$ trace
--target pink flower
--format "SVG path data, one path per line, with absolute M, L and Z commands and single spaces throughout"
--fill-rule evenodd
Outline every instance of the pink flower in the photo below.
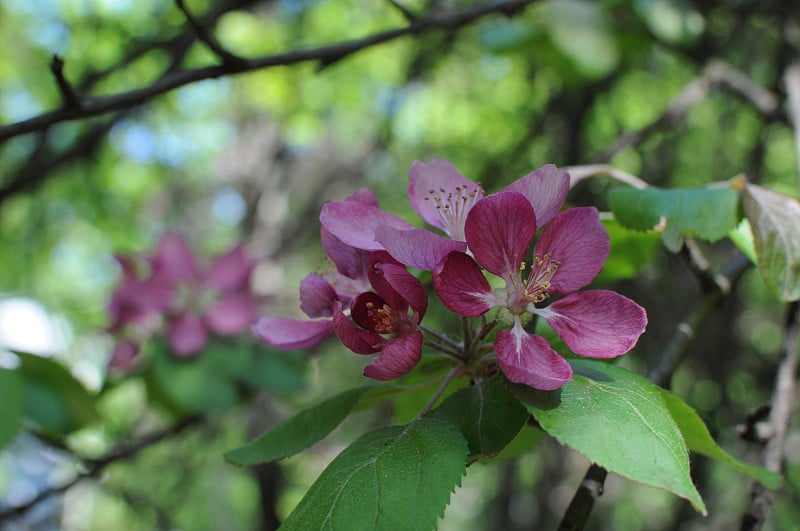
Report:
M 383 252 L 370 253 L 368 273 L 373 291 L 361 293 L 353 300 L 350 310 L 350 319 L 345 315 L 341 302 L 334 303 L 333 328 L 337 336 L 347 348 L 358 354 L 380 353 L 364 371 L 365 376 L 379 380 L 388 380 L 400 377 L 410 371 L 421 359 L 423 335 L 418 326 L 427 311 L 427 294 L 421 282 L 407 271 L 404 266 Z
M 262 317 L 252 328 L 253 332 L 267 344 L 283 350 L 300 350 L 314 347 L 333 334 L 333 321 L 334 305 L 337 301 L 341 303 L 343 308 L 349 308 L 353 298 L 370 287 L 367 275 L 367 258 L 368 252 L 346 244 L 323 227 L 321 231 L 322 248 L 336 269 L 320 274 L 309 274 L 300 283 L 300 309 L 311 319 L 299 319 L 272 317 Z M 372 191 L 363 189 L 342 201 L 352 203 L 358 208 L 377 208 L 377 199 Z
M 647 321 L 644 309 L 626 297 L 607 290 L 577 291 L 591 282 L 600 271 L 609 251 L 609 239 L 595 208 L 575 208 L 558 213 L 563 202 L 562 185 L 555 181 L 563 181 L 562 173 L 551 166 L 539 170 L 478 202 L 468 215 L 465 226 L 466 241 L 475 259 L 462 252 L 450 252 L 433 271 L 434 289 L 446 307 L 464 317 L 476 317 L 495 307 L 501 308 L 499 319 L 508 319 L 511 329 L 498 332 L 494 347 L 500 367 L 510 380 L 544 390 L 557 389 L 572 378 L 571 366 L 552 349 L 544 338 L 526 332 L 523 327 L 532 315 L 543 317 L 572 350 L 581 355 L 598 358 L 616 357 L 630 350 L 644 331 Z M 483 274 L 482 268 L 506 281 L 504 288 L 493 290 Z M 546 223 L 534 247 L 532 264 L 526 264 L 525 259 L 539 227 Z M 547 306 L 540 306 L 552 296 L 563 296 Z
M 151 261 L 152 275 L 156 282 L 168 284 L 172 289 L 172 300 L 167 314 L 169 343 L 175 354 L 181 357 L 192 356 L 201 350 L 207 342 L 209 333 L 225 336 L 235 335 L 249 327 L 257 318 L 257 301 L 251 292 L 249 284 L 251 273 L 257 263 L 247 255 L 243 246 L 239 245 L 214 260 L 207 269 L 202 269 L 198 264 L 194 255 L 181 237 L 173 233 L 167 233 L 160 239 L 157 250 Z

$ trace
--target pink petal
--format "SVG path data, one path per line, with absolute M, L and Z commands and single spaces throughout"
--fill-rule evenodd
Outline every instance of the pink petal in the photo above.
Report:
M 558 169 L 555 165 L 549 164 L 537 169 L 507 186 L 501 192 L 509 191 L 519 193 L 526 197 L 532 206 L 539 227 L 543 227 L 547 223 L 558 213 L 564 202 L 569 189 L 570 177 L 566 171 Z
M 376 240 L 385 248 L 387 252 L 400 262 L 406 265 L 423 270 L 433 270 L 444 256 L 451 251 L 466 251 L 466 244 L 461 241 L 457 241 L 437 235 L 425 229 L 419 228 L 408 230 L 403 230 L 385 226 L 381 226 L 376 229 L 375 236 Z
M 572 379 L 572 369 L 565 359 L 551 349 L 548 342 L 543 337 L 528 334 L 517 321 L 513 329 L 498 332 L 496 341 L 494 345 L 500 367 L 503 372 L 510 381 L 524 384 L 536 389 L 545 390 L 553 390 L 559 388 Z
M 314 347 L 333 334 L 332 323 L 330 319 L 313 321 L 309 320 L 267 317 L 262 317 L 251 329 L 261 340 L 274 347 L 284 350 L 300 350 Z
M 410 183 L 408 189 L 409 201 L 412 207 L 427 223 L 444 231 L 455 240 L 464 241 L 464 223 L 471 206 L 484 195 L 480 185 L 463 177 L 459 171 L 448 161 L 441 159 L 435 159 L 428 163 L 414 161 L 409 172 Z
M 205 323 L 209 329 L 217 334 L 225 336 L 237 334 L 246 329 L 255 322 L 258 316 L 258 309 L 257 302 L 250 293 L 238 293 L 225 296 L 208 309 L 204 316 Z
M 204 322 L 201 317 L 191 314 L 185 313 L 173 319 L 169 326 L 169 342 L 174 354 L 178 357 L 189 357 L 195 354 L 202 349 L 206 342 L 207 338 L 207 333 Z
M 490 284 L 484 276 L 480 268 L 470 256 L 460 252 L 452 252 L 446 256 L 433 272 L 433 280 L 434 290 L 444 305 L 452 311 L 465 317 L 475 317 L 479 316 L 500 303 L 493 294 Z
M 242 289 L 247 287 L 249 283 L 251 273 L 256 265 L 256 261 L 249 258 L 243 245 L 238 245 L 231 250 L 223 255 L 216 258 L 209 268 L 204 279 L 204 284 L 209 287 L 215 288 L 222 291 L 232 291 Z
M 364 205 L 378 207 L 378 200 L 374 192 L 368 188 L 364 187 L 365 188 L 361 188 L 349 196 L 344 199 L 344 201 L 351 201 L 363 204 Z
M 427 292 L 421 282 L 409 272 L 403 266 L 394 264 L 378 263 L 375 267 L 382 273 L 384 278 L 392 289 L 405 300 L 418 315 L 420 321 L 426 312 L 428 301 Z
M 506 278 L 519 269 L 528 251 L 537 227 L 533 210 L 527 199 L 520 194 L 511 192 L 488 195 L 475 205 L 467 219 L 465 231 L 468 245 L 479 264 L 496 275 Z
M 350 321 L 342 312 L 342 307 L 340 302 L 336 302 L 334 306 L 333 317 L 333 331 L 339 339 L 347 348 L 356 353 L 361 354 L 371 354 L 380 351 L 386 341 L 378 334 L 357 328 Z
M 344 200 L 325 203 L 319 217 L 323 227 L 344 243 L 355 248 L 367 250 L 379 250 L 383 249 L 382 245 L 375 240 L 375 231 L 377 227 L 384 225 L 405 230 L 413 228 L 409 223 L 376 207 L 353 201 Z
M 364 370 L 364 375 L 370 378 L 383 381 L 397 378 L 405 374 L 415 367 L 421 357 L 423 338 L 422 333 L 418 331 L 409 335 L 392 340 L 386 343 L 381 352 Z
M 600 221 L 597 209 L 593 207 L 581 207 L 567 210 L 557 215 L 543 230 L 536 244 L 535 253 L 543 257 L 547 254 L 551 254 L 551 261 L 559 261 L 560 265 L 553 276 L 549 291 L 553 294 L 564 294 L 573 292 L 589 284 L 601 270 L 610 250 L 609 235 Z
M 193 253 L 186 244 L 182 237 L 174 233 L 165 233 L 159 241 L 156 253 L 152 258 L 152 263 L 153 275 L 167 280 L 173 282 L 177 280 L 187 281 L 197 277 L 197 265 Z
M 317 275 L 313 274 L 309 274 L 300 282 L 300 294 L 301 308 L 310 318 L 323 317 L 331 317 L 333 304 L 337 298 L 337 294 L 334 288 L 329 282 Z
M 580 355 L 598 358 L 609 358 L 623 354 L 633 348 L 647 326 L 647 316 L 645 310 L 635 302 L 615 292 L 604 290 L 592 290 L 575 293 L 553 303 L 546 308 L 534 310 L 534 313 L 541 315 L 561 337 L 569 348 Z
M 362 278 L 366 276 L 365 269 L 367 252 L 363 250 L 355 248 L 346 244 L 323 227 L 320 230 L 322 247 L 325 253 L 331 260 L 339 273 L 352 279 Z
M 122 371 L 123 372 L 128 372 L 132 370 L 140 360 L 139 355 L 140 349 L 140 345 L 131 341 L 121 341 L 116 344 L 109 363 L 109 369 Z

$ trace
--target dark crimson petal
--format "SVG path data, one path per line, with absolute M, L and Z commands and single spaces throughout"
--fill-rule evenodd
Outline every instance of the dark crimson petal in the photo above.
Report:
M 302 311 L 312 318 L 321 317 L 331 317 L 333 304 L 337 299 L 337 294 L 334 288 L 329 282 L 315 274 L 309 274 L 300 282 L 300 298 Z
M 420 321 L 424 316 L 427 309 L 428 301 L 427 292 L 421 282 L 413 275 L 406 270 L 404 266 L 394 264 L 380 263 L 374 266 L 383 273 L 384 278 L 391 288 L 405 300 L 418 315 Z
M 564 202 L 569 189 L 570 179 L 569 175 L 566 171 L 558 169 L 555 165 L 549 164 L 537 169 L 507 186 L 501 192 L 514 192 L 519 193 L 526 197 L 532 206 L 539 227 L 543 227 L 547 223 L 558 213 Z
M 225 336 L 237 334 L 252 325 L 258 319 L 258 307 L 256 299 L 249 293 L 244 292 L 226 295 L 207 310 L 204 316 L 204 320 L 207 328 L 217 334 Z
M 494 345 L 500 367 L 503 372 L 510 381 L 524 384 L 536 389 L 545 390 L 553 390 L 559 388 L 572 379 L 572 369 L 565 359 L 555 352 L 543 337 L 528 334 L 518 323 L 512 330 L 505 330 L 498 332 L 496 341 Z
M 261 340 L 274 347 L 284 350 L 300 350 L 314 347 L 333 334 L 332 322 L 330 319 L 313 321 L 296 319 L 265 317 L 260 319 L 251 329 Z
M 375 237 L 377 241 L 381 243 L 388 253 L 403 264 L 422 270 L 432 270 L 448 252 L 457 250 L 462 252 L 466 251 L 466 243 L 443 237 L 421 228 L 406 230 L 397 229 L 386 226 L 381 226 L 376 229 Z
M 465 228 L 467 243 L 479 264 L 496 275 L 506 278 L 518 271 L 528 251 L 537 227 L 533 209 L 527 199 L 520 194 L 511 192 L 488 195 L 478 202 L 468 214 Z
M 375 318 L 376 312 L 384 307 L 386 303 L 383 299 L 376 294 L 371 292 L 366 292 L 359 295 L 352 301 L 351 308 L 351 316 L 355 322 L 363 328 L 371 332 L 376 332 L 382 323 Z M 380 333 L 388 333 L 385 331 L 380 331 Z
M 433 272 L 433 280 L 434 290 L 444 305 L 452 311 L 465 317 L 478 317 L 493 307 L 502 304 L 494 295 L 490 285 L 477 263 L 465 253 L 453 252 L 446 256 Z
M 597 209 L 593 207 L 581 207 L 567 210 L 557 215 L 543 230 L 536 244 L 535 253 L 542 257 L 548 254 L 552 254 L 551 260 L 558 260 L 560 264 L 551 281 L 550 294 L 568 294 L 589 284 L 601 270 L 610 250 L 609 236 L 599 217 Z
M 204 285 L 215 288 L 221 291 L 234 291 L 244 289 L 249 285 L 250 276 L 256 265 L 256 261 L 250 258 L 247 254 L 243 245 L 238 245 L 231 250 L 215 259 L 204 276 Z
M 364 375 L 370 378 L 383 381 L 397 378 L 404 375 L 416 366 L 421 357 L 423 338 L 422 333 L 418 331 L 409 335 L 392 340 L 386 343 L 380 354 L 364 370 Z
M 321 227 L 320 235 L 322 247 L 325 253 L 331 260 L 339 273 L 352 279 L 366 278 L 366 259 L 368 252 L 361 249 L 357 249 L 351 246 L 346 244 L 323 227 Z
M 381 268 L 377 267 L 380 264 L 392 264 L 400 266 L 403 265 L 384 251 L 376 251 L 370 253 L 368 257 L 368 269 L 367 267 L 368 278 L 373 289 L 391 308 L 402 314 L 406 313 L 410 303 L 399 293 L 393 288 L 386 278 Z
M 606 290 L 591 290 L 575 293 L 553 303 L 546 308 L 533 311 L 543 317 L 573 351 L 584 356 L 599 358 L 609 358 L 623 354 L 633 348 L 647 326 L 647 316 L 645 310 L 635 302 L 617 293 Z
M 207 333 L 204 322 L 201 317 L 191 314 L 186 313 L 180 315 L 173 319 L 169 326 L 168 338 L 170 346 L 176 356 L 181 357 L 190 357 L 196 354 L 204 347 L 207 340 Z
M 334 306 L 333 317 L 333 328 L 334 332 L 339 339 L 347 348 L 356 353 L 361 354 L 372 354 L 381 350 L 386 341 L 380 335 L 355 327 L 345 315 L 342 311 L 342 306 L 340 302 L 336 302 Z
M 323 227 L 346 244 L 359 249 L 368 250 L 379 250 L 383 249 L 382 245 L 375 240 L 375 231 L 378 226 L 385 225 L 401 229 L 410 229 L 415 227 L 400 218 L 375 207 L 355 201 L 342 200 L 325 203 L 319 217 Z

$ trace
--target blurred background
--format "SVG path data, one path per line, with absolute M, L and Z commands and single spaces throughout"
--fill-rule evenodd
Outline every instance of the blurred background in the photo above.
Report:
M 184 8 L 227 51 L 245 59 L 318 48 L 416 24 L 420 31 L 340 57 L 327 57 L 199 80 L 140 102 L 0 139 L 0 367 L 25 367 L 24 407 L 0 454 L 0 529 L 25 530 L 273 529 L 291 510 L 328 462 L 365 429 L 385 424 L 385 412 L 357 412 L 321 444 L 280 464 L 242 470 L 224 462 L 222 454 L 304 407 L 363 381 L 362 360 L 331 341 L 308 353 L 277 353 L 244 333 L 235 343 L 247 364 L 258 358 L 257 381 L 215 380 L 216 363 L 226 363 L 232 343 L 214 344 L 195 370 L 167 360 L 157 369 L 110 379 L 106 369 L 114 346 L 106 304 L 123 274 L 113 255 L 152 252 L 164 231 L 178 231 L 204 263 L 243 241 L 259 263 L 251 278 L 264 315 L 299 316 L 297 285 L 307 273 L 324 267 L 317 219 L 321 205 L 366 185 L 376 191 L 383 207 L 419 224 L 406 199 L 407 172 L 413 160 L 447 159 L 490 192 L 548 162 L 562 166 L 607 163 L 660 187 L 699 187 L 744 173 L 751 181 L 797 197 L 798 181 L 796 142 L 785 111 L 784 69 L 798 57 L 800 38 L 796 5 L 778 0 L 562 0 L 515 2 L 482 13 L 481 3 L 459 0 L 186 0 Z M 70 93 L 101 97 L 152 86 L 176 71 L 218 65 L 222 61 L 178 4 L 164 0 L 4 0 L 0 5 L 0 124 L 15 123 L 59 108 Z M 699 412 L 722 447 L 744 459 L 757 460 L 759 446 L 740 440 L 734 427 L 769 400 L 783 332 L 783 310 L 751 267 L 703 324 L 671 388 Z M 440 524 L 440 529 L 555 529 L 588 464 L 584 458 L 543 437 L 534 448 L 501 463 L 472 465 Z M 611 476 L 590 522 L 589 529 L 663 530 L 732 529 L 748 503 L 750 479 L 696 456 L 692 473 L 711 515 L 705 519 L 673 495 Z M 638 348 L 622 362 L 642 375 L 653 366 L 680 322 L 702 299 L 701 287 L 684 257 L 667 252 L 656 236 L 614 253 L 600 281 L 646 306 L 651 323 Z M 800 529 L 800 433 L 794 429 L 787 440 L 787 478 L 766 529 Z M 582 181 L 570 192 L 568 203 L 608 209 L 607 191 L 620 184 L 601 178 Z M 730 241 L 700 246 L 714 272 L 737 253 Z M 164 436 L 122 456 L 112 453 L 155 432 Z M 87 478 L 39 501 L 37 496 L 83 475 Z M 9 351 L 28 352 L 48 362 L 19 357 Z M 55 54 L 63 59 L 63 71 L 51 66 Z

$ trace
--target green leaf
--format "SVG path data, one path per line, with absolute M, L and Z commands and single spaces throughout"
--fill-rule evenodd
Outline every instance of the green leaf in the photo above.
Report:
M 25 417 L 34 423 L 35 427 L 50 436 L 59 436 L 70 433 L 99 418 L 94 399 L 79 381 L 75 379 L 66 367 L 48 358 L 26 353 L 15 352 L 21 361 L 17 370 L 24 380 L 23 388 Z
M 658 234 L 648 232 L 632 231 L 622 227 L 616 219 L 604 219 L 603 223 L 610 237 L 611 251 L 596 281 L 602 283 L 636 276 L 643 265 L 650 261 L 658 248 L 659 238 Z
M 743 218 L 737 226 L 737 227 L 730 231 L 728 236 L 733 243 L 749 258 L 752 263 L 757 264 L 757 257 L 755 249 L 755 245 L 751 226 L 747 218 Z
M 363 435 L 339 455 L 320 476 L 281 527 L 285 531 L 390 529 L 394 531 L 419 531 L 435 528 L 437 518 L 441 516 L 455 487 L 459 485 L 466 468 L 468 450 L 466 442 L 456 427 L 446 422 L 424 418 L 406 425 L 382 428 Z
M 455 392 L 437 408 L 425 417 L 446 421 L 458 427 L 468 444 L 470 452 L 469 459 L 473 461 L 499 453 L 517 434 L 528 418 L 528 413 L 509 389 L 504 379 L 500 375 L 477 381 L 472 385 Z
M 224 457 L 230 463 L 243 466 L 260 464 L 285 458 L 300 452 L 328 435 L 350 413 L 360 397 L 373 387 L 363 387 L 346 391 L 328 399 L 313 407 L 301 412 L 268 431 L 249 444 L 227 452 Z
M 696 237 L 713 242 L 725 237 L 738 223 L 740 218 L 738 209 L 739 197 L 735 190 L 727 188 L 703 189 L 679 189 L 663 190 L 651 187 L 643 190 L 630 188 L 616 188 L 609 193 L 610 206 L 620 224 L 633 230 L 651 230 L 660 224 L 662 216 L 667 221 L 662 238 L 666 247 L 676 253 L 682 246 L 684 237 Z
M 6 446 L 14 437 L 19 428 L 20 421 L 22 417 L 24 408 L 24 398 L 23 381 L 18 372 L 6 369 L 0 368 L 0 390 L 2 390 L 2 400 L 0 400 L 0 449 Z
M 557 391 L 551 392 L 536 391 L 524 386 L 515 387 L 518 396 L 540 424 L 543 429 L 562 443 L 574 448 L 592 461 L 613 472 L 641 483 L 665 489 L 690 501 L 697 511 L 706 514 L 705 506 L 690 477 L 688 450 L 680 430 L 669 410 L 659 388 L 645 379 L 624 369 L 602 362 L 587 360 L 568 360 L 574 369 L 574 378 Z
M 745 214 L 752 228 L 758 266 L 767 286 L 781 301 L 788 302 L 800 299 L 800 203 L 795 199 L 780 193 L 752 184 L 745 184 L 742 191 L 743 195 Z
M 678 397 L 667 390 L 659 389 L 672 416 L 675 420 L 690 450 L 729 465 L 760 482 L 770 489 L 774 490 L 780 487 L 782 480 L 781 476 L 758 466 L 746 463 L 734 457 L 726 452 L 716 444 L 703 421 L 695 411 Z

